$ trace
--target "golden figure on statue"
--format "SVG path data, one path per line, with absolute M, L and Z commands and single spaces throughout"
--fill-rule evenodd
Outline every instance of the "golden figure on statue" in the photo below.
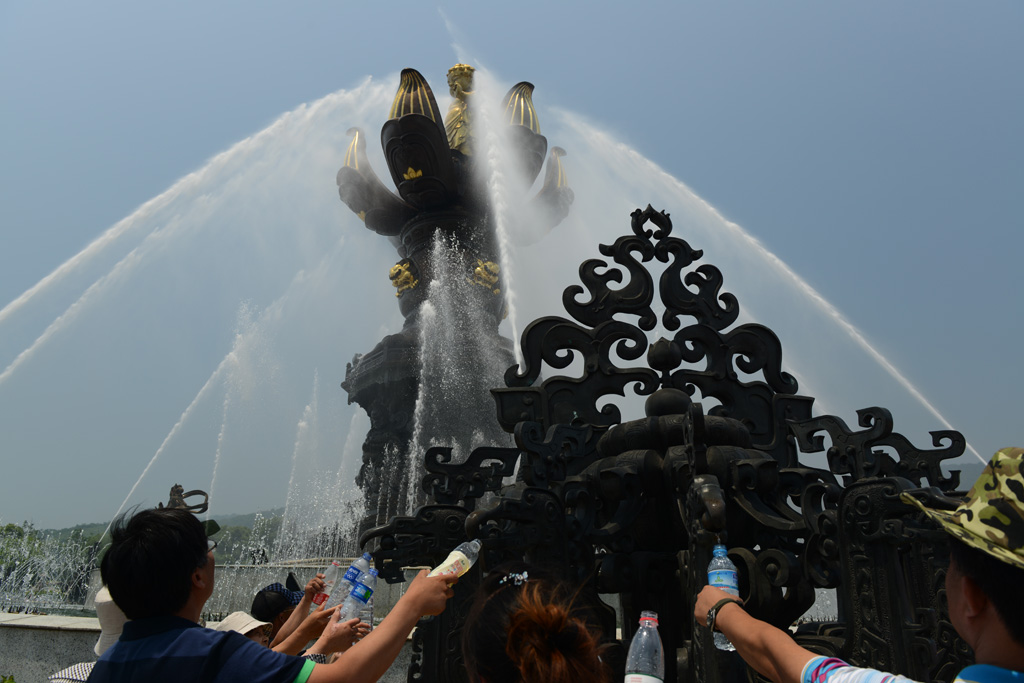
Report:
M 472 94 L 474 67 L 464 64 L 457 64 L 448 70 L 448 82 L 451 96 L 455 98 L 450 106 L 445 118 L 445 127 L 450 148 L 458 151 L 468 156 L 472 154 L 472 136 L 470 115 L 469 98 Z
M 419 281 L 412 271 L 413 267 L 409 259 L 405 259 L 391 268 L 389 273 L 389 277 L 393 285 L 396 289 L 396 297 L 400 297 L 405 291 L 416 287 Z
M 473 279 L 467 278 L 468 282 L 485 288 L 491 290 L 494 295 L 500 294 L 500 288 L 497 286 L 499 281 L 500 266 L 496 263 L 492 261 L 485 261 L 477 259 L 478 266 L 473 270 Z

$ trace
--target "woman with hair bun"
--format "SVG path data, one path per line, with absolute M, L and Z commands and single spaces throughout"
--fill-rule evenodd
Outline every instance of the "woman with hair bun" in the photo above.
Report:
M 600 657 L 603 647 L 588 622 L 587 611 L 575 603 L 575 595 L 551 575 L 536 567 L 518 562 L 505 564 L 491 572 L 482 582 L 463 628 L 462 640 L 464 657 L 470 682 L 475 683 L 573 683 L 580 681 L 608 682 L 610 678 L 608 669 Z

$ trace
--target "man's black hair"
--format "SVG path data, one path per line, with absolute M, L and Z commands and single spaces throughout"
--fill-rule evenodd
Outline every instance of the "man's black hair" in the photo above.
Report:
M 163 508 L 143 510 L 134 514 L 126 513 L 116 518 L 111 528 L 112 542 L 100 563 L 101 576 L 113 599 L 129 619 L 173 615 L 184 606 L 190 596 L 193 571 L 208 562 L 207 536 L 203 525 L 192 513 L 181 509 Z
M 962 573 L 973 581 L 993 604 L 997 612 L 1013 639 L 1020 645 L 1024 645 L 1024 600 L 1024 570 L 1001 560 L 981 550 L 967 545 L 952 537 L 950 543 L 951 559 Z

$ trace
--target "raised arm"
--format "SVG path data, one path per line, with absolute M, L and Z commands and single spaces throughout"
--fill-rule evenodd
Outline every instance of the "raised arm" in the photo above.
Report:
M 350 648 L 356 640 L 363 638 L 370 632 L 369 626 L 361 622 L 357 616 L 344 622 L 339 622 L 340 610 L 335 610 L 327 626 L 315 643 L 306 650 L 305 655 L 320 654 L 328 655 L 343 652 Z
M 313 597 L 324 587 L 324 574 L 318 574 L 306 584 L 303 596 L 288 618 L 279 630 L 271 644 L 273 650 L 295 654 L 289 650 L 281 650 L 278 646 L 282 645 L 308 618 Z M 327 622 L 328 614 L 321 624 L 321 629 Z M 321 631 L 317 631 L 312 637 L 317 637 Z M 308 642 L 309 638 L 301 644 Z
M 720 608 L 715 620 L 715 628 L 725 634 L 741 657 L 752 667 L 766 677 L 777 683 L 800 683 L 803 670 L 806 664 L 818 655 L 797 644 L 789 634 L 767 623 L 754 618 L 747 614 L 739 603 L 727 603 Z M 715 604 L 724 599 L 734 597 L 717 588 L 706 585 L 698 595 L 694 612 L 697 624 L 707 626 L 707 614 Z
M 390 612 L 374 630 L 344 653 L 333 663 L 326 665 L 317 665 L 308 679 L 309 683 L 348 683 L 376 681 L 382 676 L 396 659 L 409 634 L 420 618 L 424 616 L 440 614 L 444 609 L 449 598 L 454 594 L 449 584 L 454 583 L 453 576 L 426 577 L 426 570 L 422 570 Z
M 275 651 L 287 654 L 298 654 L 312 640 L 318 639 L 323 633 L 331 620 L 331 616 L 341 611 L 339 605 L 326 610 L 320 605 L 312 612 L 286 637 L 271 648 Z

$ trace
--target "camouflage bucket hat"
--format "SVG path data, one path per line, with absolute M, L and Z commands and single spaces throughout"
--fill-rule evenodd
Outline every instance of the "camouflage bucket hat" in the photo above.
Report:
M 995 453 L 963 501 L 953 512 L 928 508 L 907 493 L 900 494 L 902 500 L 915 506 L 941 525 L 949 533 L 969 545 L 984 551 L 1008 564 L 1024 568 L 1024 448 L 1005 448 Z

